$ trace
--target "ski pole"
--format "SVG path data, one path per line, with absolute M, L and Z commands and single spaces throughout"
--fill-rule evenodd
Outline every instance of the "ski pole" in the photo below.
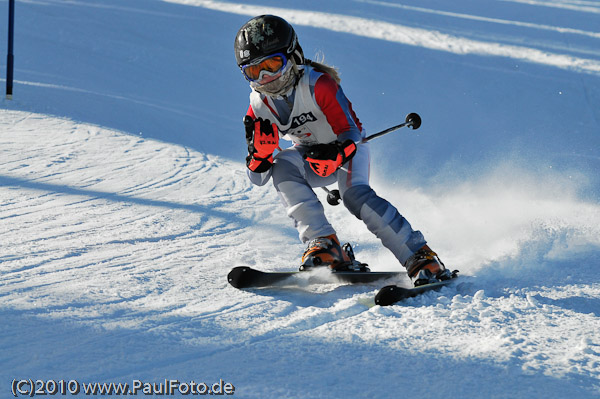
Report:
M 420 116 L 416 113 L 409 113 L 406 117 L 405 122 L 369 136 L 362 140 L 363 143 L 371 140 L 381 136 L 399 129 L 406 126 L 410 127 L 414 130 L 418 129 L 421 125 L 421 120 Z

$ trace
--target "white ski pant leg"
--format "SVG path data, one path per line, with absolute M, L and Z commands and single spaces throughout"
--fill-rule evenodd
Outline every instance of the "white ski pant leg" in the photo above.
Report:
M 397 209 L 384 199 L 376 195 L 375 191 L 369 186 L 369 147 L 367 143 L 360 144 L 356 154 L 347 165 L 346 170 L 341 169 L 337 172 L 340 192 L 344 204 L 354 215 L 365 223 L 368 229 L 380 239 L 383 245 L 393 253 L 400 263 L 404 265 L 407 259 L 427 243 L 420 231 L 414 231 L 408 221 L 399 213 Z
M 335 234 L 335 231 L 325 216 L 323 207 L 312 187 L 322 187 L 335 182 L 335 175 L 323 178 L 315 174 L 302 157 L 301 147 L 293 147 L 280 152 L 275 156 L 272 171 L 273 183 L 287 211 L 287 215 L 293 219 L 302 242 L 307 242 L 315 238 Z

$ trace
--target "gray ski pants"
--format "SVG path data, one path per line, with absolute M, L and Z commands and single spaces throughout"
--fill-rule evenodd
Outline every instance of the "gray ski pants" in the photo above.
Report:
M 390 250 L 403 266 L 409 257 L 426 243 L 420 231 L 414 231 L 408 221 L 386 200 L 378 196 L 369 184 L 369 148 L 367 143 L 363 143 L 358 146 L 357 154 L 339 170 L 327 177 L 321 177 L 315 174 L 302 156 L 307 147 L 298 145 L 280 152 L 274 157 L 274 164 L 271 170 L 273 183 L 287 211 L 287 215 L 293 219 L 301 240 L 305 242 L 315 238 L 334 234 L 335 231 L 324 214 L 324 209 L 313 188 L 328 186 L 337 182 L 344 205 L 354 215 L 365 223 L 368 229 L 379 238 L 384 246 Z

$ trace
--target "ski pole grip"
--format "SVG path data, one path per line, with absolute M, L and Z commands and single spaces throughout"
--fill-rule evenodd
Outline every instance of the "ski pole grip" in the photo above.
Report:
M 245 115 L 243 119 L 243 122 L 246 127 L 250 126 L 254 122 L 253 118 L 249 115 Z
M 246 137 L 247 142 L 250 143 L 253 141 L 254 131 L 254 120 L 251 116 L 247 115 L 245 115 L 243 119 L 243 123 L 245 127 Z

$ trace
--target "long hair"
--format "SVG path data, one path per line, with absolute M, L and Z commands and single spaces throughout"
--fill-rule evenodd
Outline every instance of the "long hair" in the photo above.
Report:
M 317 54 L 318 61 L 311 60 L 307 58 L 304 59 L 304 64 L 308 65 L 321 72 L 325 73 L 329 75 L 334 79 L 337 84 L 340 84 L 341 80 L 339 72 L 337 68 L 324 63 L 324 56 L 321 54 Z

